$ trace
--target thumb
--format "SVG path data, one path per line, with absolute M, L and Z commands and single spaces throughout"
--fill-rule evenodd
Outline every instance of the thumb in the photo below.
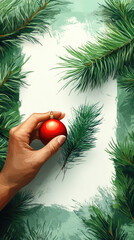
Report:
M 66 140 L 66 136 L 62 135 L 61 135 L 57 137 L 56 137 L 49 142 L 46 146 L 39 150 L 40 152 L 40 161 L 43 163 L 47 161 L 50 157 L 56 153 L 65 141 Z

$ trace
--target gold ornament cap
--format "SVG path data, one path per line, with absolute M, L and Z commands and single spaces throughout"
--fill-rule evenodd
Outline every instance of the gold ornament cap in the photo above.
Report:
M 51 111 L 50 114 L 50 119 L 53 119 L 54 118 L 53 111 Z

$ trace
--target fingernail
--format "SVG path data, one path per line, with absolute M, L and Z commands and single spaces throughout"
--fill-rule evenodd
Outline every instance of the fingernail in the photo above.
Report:
M 66 138 L 66 136 L 62 135 L 58 137 L 58 141 L 60 144 L 61 145 L 65 142 Z

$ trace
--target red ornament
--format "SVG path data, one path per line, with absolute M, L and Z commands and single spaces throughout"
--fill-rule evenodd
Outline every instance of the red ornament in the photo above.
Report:
M 67 136 L 67 131 L 65 125 L 60 121 L 56 119 L 53 119 L 52 116 L 49 117 L 52 118 L 44 122 L 40 128 L 39 134 L 40 136 L 41 141 L 46 145 L 46 144 L 54 138 L 58 136 L 59 135 L 63 135 Z

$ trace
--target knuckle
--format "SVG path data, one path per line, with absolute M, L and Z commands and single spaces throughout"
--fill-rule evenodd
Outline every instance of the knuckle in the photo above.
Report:
M 37 119 L 37 113 L 32 113 L 31 117 L 36 121 Z
M 14 127 L 10 129 L 9 134 L 10 136 L 14 135 L 15 128 Z
M 31 113 L 33 114 L 30 116 L 35 117 L 37 116 L 37 113 Z
M 19 132 L 14 129 L 16 128 L 12 128 L 9 132 L 9 134 L 12 138 L 17 139 L 21 138 L 20 137 L 20 136 Z

